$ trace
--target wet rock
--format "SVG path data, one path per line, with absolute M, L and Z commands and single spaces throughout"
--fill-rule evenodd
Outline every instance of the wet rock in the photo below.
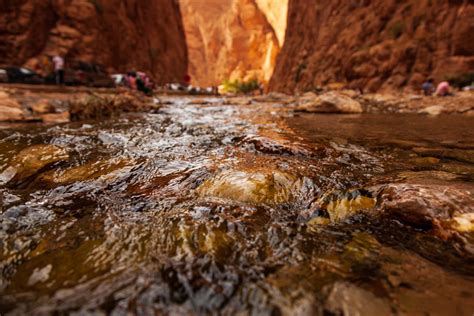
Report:
M 54 113 L 56 109 L 55 108 L 52 104 L 50 104 L 48 100 L 42 100 L 37 103 L 31 106 L 31 109 L 34 113 L 39 114 Z
M 325 312 L 332 315 L 340 315 L 351 316 L 362 315 L 373 316 L 392 315 L 392 314 L 389 302 L 377 297 L 370 292 L 350 283 L 344 282 L 338 282 L 333 285 L 326 287 L 323 291 L 327 293 L 327 297 L 324 306 Z
M 285 94 L 276 92 L 272 92 L 266 95 L 255 97 L 252 99 L 256 102 L 263 103 L 278 103 L 287 104 L 292 103 L 296 101 L 295 98 Z
M 457 231 L 460 232 L 474 232 L 474 213 L 470 213 L 466 214 L 455 214 L 451 223 L 451 227 Z
M 45 114 L 41 115 L 41 120 L 45 123 L 66 123 L 70 122 L 70 115 L 68 111 L 66 111 L 61 113 L 57 113 Z
M 114 178 L 114 172 L 118 171 L 126 167 L 131 165 L 131 162 L 123 159 L 116 160 L 106 160 L 93 162 L 83 165 L 67 169 L 59 172 L 57 171 L 53 171 L 42 174 L 35 182 L 35 184 L 42 185 L 60 185 L 70 184 L 75 182 L 95 180 L 104 177 Z
M 334 92 L 330 92 L 319 96 L 313 95 L 306 95 L 300 100 L 300 104 L 297 106 L 296 111 L 306 112 L 313 113 L 362 113 L 363 109 L 360 103 L 344 94 Z
M 369 234 L 364 232 L 354 233 L 352 240 L 344 246 L 344 252 L 341 257 L 345 263 L 349 266 L 367 263 L 367 262 L 375 260 L 380 253 L 382 246 L 375 237 Z
M 414 181 L 413 180 L 417 181 L 425 179 L 426 180 L 431 180 L 452 181 L 457 180 L 461 177 L 455 174 L 443 171 L 438 171 L 433 170 L 429 171 L 423 171 L 413 172 L 409 171 L 400 173 L 398 177 L 409 181 L 406 182 Z
M 224 104 L 229 105 L 248 105 L 252 104 L 252 99 L 244 97 L 234 97 L 232 98 L 227 98 L 224 100 Z
M 349 217 L 359 212 L 372 210 L 376 206 L 377 200 L 372 193 L 366 190 L 351 190 L 353 191 L 341 192 L 337 191 L 326 195 L 316 202 L 316 210 L 308 224 L 311 226 L 314 225 L 318 225 L 343 221 Z
M 25 114 L 23 110 L 19 108 L 7 106 L 0 105 L 0 121 L 21 121 L 25 120 Z
M 396 218 L 404 223 L 417 227 L 425 229 L 433 229 L 443 233 L 451 231 L 461 231 L 465 230 L 467 220 L 472 218 L 470 214 L 474 214 L 474 201 L 473 188 L 466 185 L 456 185 L 452 184 L 448 186 L 441 184 L 390 184 L 383 188 L 379 196 L 380 206 L 388 215 Z
M 393 95 L 387 94 L 367 94 L 359 97 L 358 99 L 369 111 L 374 112 L 383 111 L 389 108 L 397 108 L 404 102 L 401 98 Z
M 419 111 L 418 113 L 421 114 L 425 114 L 433 116 L 436 116 L 442 114 L 444 111 L 445 110 L 443 106 L 439 105 L 433 105 L 420 110 Z
M 227 171 L 220 174 L 211 179 L 204 182 L 202 186 L 198 188 L 199 195 L 203 197 L 217 197 L 255 205 L 267 204 L 268 205 L 274 205 L 292 201 L 295 197 L 296 193 L 302 186 L 302 181 L 296 177 L 280 171 L 274 170 L 258 169 L 256 170 L 237 170 Z
M 26 115 L 23 110 L 20 104 L 14 99 L 9 96 L 6 92 L 0 91 L 0 121 L 20 121 L 24 120 Z
M 138 112 L 150 110 L 156 107 L 152 102 L 148 103 L 143 96 L 136 95 L 132 93 L 123 93 L 112 96 L 106 95 L 93 94 L 79 100 L 70 103 L 69 109 L 71 121 L 105 118 L 107 118 L 115 116 L 125 112 Z
M 59 162 L 65 161 L 70 157 L 65 149 L 52 145 L 36 145 L 27 148 L 18 153 L 11 161 L 8 168 L 0 174 L 0 183 L 20 184 L 52 165 Z
M 451 148 L 446 148 L 438 147 L 440 148 L 432 147 L 416 147 L 412 149 L 416 153 L 422 156 L 430 156 L 442 159 L 452 159 L 465 162 L 474 163 L 474 150 L 461 149 Z
M 432 157 L 416 157 L 409 160 L 418 165 L 432 165 L 440 163 L 440 159 Z
M 264 153 L 275 154 L 285 154 L 301 156 L 311 156 L 312 154 L 311 150 L 302 145 L 281 137 L 268 137 L 262 136 L 252 135 L 247 137 L 241 142 L 247 144 L 252 144 L 255 148 L 257 150 Z

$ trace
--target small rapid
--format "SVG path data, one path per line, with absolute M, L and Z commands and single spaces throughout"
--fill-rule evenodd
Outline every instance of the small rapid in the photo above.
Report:
M 429 118 L 413 115 L 296 115 L 277 102 L 258 103 L 243 99 L 168 97 L 160 110 L 152 114 L 128 114 L 102 121 L 86 121 L 54 126 L 32 125 L 0 129 L 0 313 L 9 315 L 34 314 L 118 315 L 195 314 L 308 315 L 354 311 L 379 315 L 429 313 L 471 315 L 473 310 L 474 266 L 474 143 L 473 118 L 457 116 Z

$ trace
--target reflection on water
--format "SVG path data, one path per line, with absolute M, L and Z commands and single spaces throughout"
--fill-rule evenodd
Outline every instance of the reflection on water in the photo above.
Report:
M 131 115 L 104 122 L 86 122 L 52 127 L 32 126 L 0 130 L 0 246 L 0 312 L 15 314 L 77 313 L 82 315 L 106 313 L 115 315 L 202 314 L 306 315 L 353 312 L 362 314 L 421 313 L 471 315 L 474 308 L 474 240 L 473 236 L 474 119 L 457 117 L 309 115 L 290 117 L 277 105 L 224 105 L 222 100 L 214 99 L 206 105 L 187 104 L 188 99 L 175 99 L 157 114 Z

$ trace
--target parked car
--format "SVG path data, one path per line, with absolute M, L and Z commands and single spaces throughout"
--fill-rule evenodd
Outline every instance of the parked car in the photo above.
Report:
M 114 79 L 110 78 L 104 69 L 99 65 L 92 63 L 88 63 L 80 61 L 72 61 L 67 64 L 65 71 L 64 80 L 66 85 L 76 86 L 79 85 L 83 85 L 91 87 L 115 87 Z M 51 84 L 56 84 L 55 73 L 52 73 L 46 77 L 46 83 Z
M 5 80 L 4 82 L 13 83 L 36 84 L 40 84 L 44 82 L 43 78 L 37 74 L 37 73 L 30 69 L 22 67 L 7 66 L 5 67 L 0 67 L 0 81 Z

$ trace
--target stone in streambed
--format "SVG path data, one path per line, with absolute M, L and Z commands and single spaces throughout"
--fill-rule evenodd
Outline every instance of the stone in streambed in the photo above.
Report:
M 62 123 L 66 123 L 70 122 L 70 116 L 69 112 L 66 111 L 61 113 L 57 113 L 45 114 L 41 115 L 41 119 L 44 123 L 57 124 Z
M 448 236 L 455 232 L 461 232 L 472 231 L 472 221 L 474 218 L 474 188 L 469 184 L 443 183 L 429 184 L 421 183 L 423 184 L 392 184 L 384 186 L 380 194 L 380 207 L 386 214 L 397 219 L 406 224 L 417 227 L 427 229 L 432 229 L 444 236 Z
M 389 302 L 382 299 L 376 296 L 372 293 L 353 284 L 345 282 L 336 282 L 336 283 L 323 289 L 323 292 L 327 293 L 327 297 L 324 306 L 325 314 L 336 315 L 366 315 L 370 316 L 391 315 L 393 314 Z
M 130 162 L 124 159 L 119 159 L 115 160 L 108 160 L 96 161 L 88 163 L 87 164 L 59 171 L 51 171 L 41 175 L 37 180 L 36 183 L 44 185 L 64 185 L 76 182 L 96 180 L 100 178 L 109 176 L 113 178 L 115 172 L 126 167 L 131 165 Z
M 0 91 L 0 121 L 22 121 L 26 119 L 26 115 L 21 106 L 16 100 L 10 97 L 8 93 Z
M 357 101 L 344 94 L 334 92 L 330 92 L 325 94 L 318 96 L 314 94 L 307 94 L 300 99 L 298 105 L 295 110 L 297 111 L 313 113 L 337 113 L 341 114 L 362 113 L 363 111 L 362 105 Z
M 293 201 L 297 192 L 302 188 L 302 181 L 298 178 L 292 175 L 279 171 L 260 169 L 255 170 L 234 170 L 224 172 L 204 182 L 198 189 L 199 195 L 203 197 L 217 197 L 255 205 L 275 205 Z
M 69 156 L 66 150 L 60 147 L 52 145 L 36 145 L 27 148 L 18 153 L 10 162 L 9 167 L 0 174 L 0 184 L 10 183 L 13 184 L 19 184 L 27 180 L 53 164 L 67 160 Z
M 39 102 L 31 106 L 31 110 L 35 113 L 38 114 L 42 114 L 53 113 L 56 111 L 55 107 L 51 104 L 50 104 L 48 100 L 40 100 Z
M 360 212 L 373 210 L 378 200 L 372 195 L 372 193 L 366 190 L 350 190 L 352 191 L 342 192 L 338 191 L 327 194 L 316 202 L 316 211 L 308 223 L 310 226 L 341 222 L 345 220 L 351 216 Z

